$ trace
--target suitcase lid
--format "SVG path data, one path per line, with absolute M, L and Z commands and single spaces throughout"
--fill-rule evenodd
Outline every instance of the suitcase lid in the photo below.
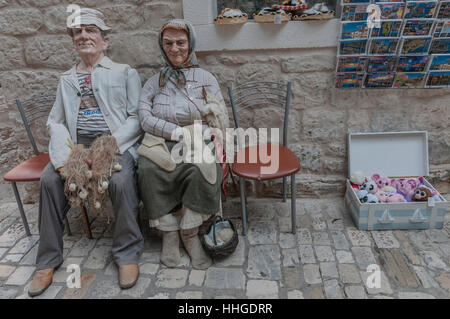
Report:
M 365 176 L 371 176 L 375 173 L 385 176 L 391 177 L 414 176 L 429 176 L 428 153 L 428 146 L 427 131 L 409 131 L 407 132 L 390 132 L 368 133 L 349 133 L 348 138 L 348 175 L 350 176 L 357 171 L 362 171 Z

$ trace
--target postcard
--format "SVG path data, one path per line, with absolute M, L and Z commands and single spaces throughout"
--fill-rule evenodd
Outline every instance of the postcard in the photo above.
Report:
M 432 71 L 434 72 L 429 72 L 429 74 L 426 83 L 426 87 L 440 87 L 449 86 L 450 84 L 450 71 Z
M 381 12 L 381 19 L 402 19 L 404 11 L 405 5 L 402 1 L 401 3 L 383 3 L 379 4 Z
M 442 26 L 441 31 L 439 35 L 439 37 L 443 38 L 446 37 L 450 37 L 450 21 L 445 21 Z
M 366 57 L 344 57 L 340 56 L 338 60 L 337 67 L 337 72 L 364 72 L 366 68 L 368 58 Z
M 404 25 L 402 36 L 425 36 L 430 35 L 431 29 L 433 25 L 434 20 L 407 20 Z
M 397 72 L 421 72 L 426 70 L 426 68 L 427 64 L 430 59 L 430 56 L 426 55 L 421 55 L 423 56 L 401 56 L 398 61 L 398 63 L 396 69 Z
M 342 26 L 341 39 L 358 39 L 367 38 L 368 36 L 368 29 L 367 22 L 365 21 L 360 21 L 358 22 L 346 22 L 342 23 Z
M 450 55 L 444 55 L 440 56 L 433 56 L 430 66 L 429 70 L 432 71 L 439 71 L 437 70 L 444 71 L 450 71 Z
M 373 39 L 371 42 L 370 47 L 369 54 L 378 55 L 395 55 L 397 51 L 397 48 L 399 43 L 399 39 L 397 38 L 388 38 L 384 39 Z
M 445 38 L 447 39 L 434 39 L 431 45 L 430 54 L 450 54 L 450 38 Z
M 339 54 L 342 55 L 358 55 L 365 54 L 366 52 L 367 40 L 348 40 L 344 41 L 340 41 L 340 49 Z
M 357 4 L 355 5 L 343 5 L 342 7 L 341 20 L 344 21 L 365 21 L 367 20 L 368 14 L 366 11 L 368 5 L 367 4 L 363 4 L 359 5 Z
M 437 16 L 438 19 L 449 19 L 450 17 L 450 2 L 442 2 L 441 1 L 440 6 Z
M 436 21 L 436 22 L 433 33 L 434 37 L 440 37 L 441 32 L 443 27 L 446 22 L 447 21 Z
M 371 37 L 397 37 L 400 35 L 400 31 L 402 23 L 402 19 L 398 21 L 381 21 L 380 28 L 373 28 L 372 30 Z
M 431 43 L 431 37 L 426 37 L 424 38 L 404 38 L 403 40 L 401 52 L 402 55 L 413 54 L 427 54 Z
M 394 88 L 407 87 L 423 87 L 425 77 L 426 73 L 424 72 L 415 72 L 411 73 L 397 73 L 395 77 L 393 86 Z
M 374 88 L 378 87 L 381 88 L 385 87 L 390 87 L 392 86 L 395 73 L 391 72 L 383 72 L 379 73 L 371 73 L 367 74 L 365 81 L 365 87 L 368 88 Z
M 437 1 L 411 1 L 407 3 L 405 11 L 405 19 L 416 18 L 433 18 L 434 13 L 437 5 Z
M 339 88 L 361 88 L 363 83 L 364 73 L 348 72 L 350 73 L 337 73 L 336 76 L 336 87 Z
M 369 57 L 367 71 L 368 73 L 383 72 L 390 72 L 394 70 L 394 67 L 396 63 L 397 57 L 389 56 L 371 56 L 373 57 Z

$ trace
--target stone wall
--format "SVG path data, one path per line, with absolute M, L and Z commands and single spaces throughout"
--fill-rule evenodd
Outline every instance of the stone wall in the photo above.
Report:
M 430 171 L 432 180 L 443 193 L 450 193 L 450 89 L 378 90 L 338 90 L 333 88 L 336 48 L 327 49 L 269 50 L 198 53 L 200 65 L 214 74 L 221 85 L 224 96 L 227 101 L 227 85 L 248 80 L 279 79 L 291 80 L 293 84 L 293 96 L 289 127 L 289 143 L 300 159 L 303 167 L 301 173 L 297 175 L 298 194 L 302 196 L 333 195 L 342 195 L 347 174 L 346 137 L 347 132 L 370 132 L 416 130 L 427 130 L 429 134 Z M 0 152 L 0 173 L 4 173 L 32 153 L 15 104 L 16 97 L 25 98 L 37 93 L 55 91 L 59 73 L 71 67 L 77 59 L 71 40 L 65 33 L 66 7 L 71 3 L 97 8 L 104 12 L 108 23 L 114 30 L 108 55 L 115 61 L 129 64 L 137 69 L 143 82 L 160 69 L 163 63 L 157 44 L 157 32 L 163 23 L 169 19 L 183 17 L 181 0 L 152 1 L 130 0 L 61 1 L 57 0 L 0 0 L 0 138 L 2 145 Z M 254 127 L 267 126 L 263 120 L 269 120 L 269 128 L 281 124 L 281 116 L 273 116 L 274 112 L 260 112 L 248 111 L 243 122 Z M 280 192 L 280 181 L 264 183 L 249 183 L 247 188 L 250 193 L 279 196 Z M 47 142 L 42 124 L 39 124 L 39 145 L 45 150 Z M 230 183 L 229 192 L 235 194 L 235 190 Z

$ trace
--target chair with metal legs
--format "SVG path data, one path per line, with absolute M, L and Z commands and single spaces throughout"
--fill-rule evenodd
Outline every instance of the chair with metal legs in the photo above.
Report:
M 259 81 L 257 82 L 248 82 L 235 87 L 228 87 L 228 91 L 233 112 L 235 127 L 240 128 L 238 113 L 243 110 L 249 108 L 261 108 L 267 106 L 279 107 L 284 114 L 283 127 L 283 140 L 282 145 L 273 143 L 268 143 L 246 146 L 241 144 L 242 147 L 235 156 L 232 166 L 232 172 L 239 176 L 242 216 L 242 228 L 244 237 L 247 233 L 247 219 L 246 206 L 245 179 L 262 181 L 283 178 L 283 202 L 286 202 L 287 194 L 287 177 L 290 176 L 291 188 L 291 213 L 292 233 L 296 234 L 296 190 L 295 175 L 300 169 L 300 162 L 296 155 L 287 147 L 289 114 L 291 95 L 291 82 L 281 82 Z M 274 169 L 268 169 L 268 163 L 274 165 Z
M 56 96 L 53 94 L 39 95 L 23 101 L 16 99 L 16 103 L 28 136 L 34 152 L 33 156 L 21 163 L 4 175 L 4 180 L 10 182 L 12 186 L 22 220 L 25 230 L 27 236 L 31 236 L 31 234 L 26 216 L 17 186 L 16 182 L 23 182 L 40 181 L 41 176 L 44 169 L 50 161 L 48 153 L 41 153 L 38 148 L 33 135 L 30 125 L 40 118 L 47 117 L 54 103 Z M 81 205 L 81 211 L 84 227 L 88 237 L 92 240 L 92 234 L 90 228 L 89 221 L 85 207 Z M 69 224 L 66 217 L 65 222 L 68 234 L 71 235 Z M 67 210 L 71 207 L 68 205 Z

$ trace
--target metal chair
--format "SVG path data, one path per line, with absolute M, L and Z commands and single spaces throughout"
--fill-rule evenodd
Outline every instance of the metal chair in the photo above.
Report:
M 18 189 L 16 183 L 21 182 L 39 181 L 43 171 L 46 166 L 50 161 L 48 153 L 41 153 L 38 149 L 30 125 L 39 118 L 47 117 L 55 101 L 56 95 L 52 94 L 45 94 L 35 96 L 27 100 L 22 101 L 16 98 L 16 103 L 35 155 L 15 167 L 4 175 L 4 180 L 11 183 L 15 196 L 27 236 L 31 236 L 31 234 Z M 89 221 L 85 207 L 81 205 L 81 210 L 84 226 L 88 237 L 92 240 L 92 234 L 90 228 Z M 69 224 L 66 217 L 65 222 L 69 236 L 71 234 Z M 70 205 L 67 205 L 65 213 L 70 209 Z
M 232 166 L 232 172 L 239 176 L 242 214 L 242 227 L 244 237 L 247 233 L 246 199 L 245 190 L 245 180 L 267 180 L 283 178 L 283 202 L 286 202 L 287 193 L 286 190 L 286 184 L 287 176 L 290 176 L 291 186 L 291 211 L 292 233 L 296 234 L 296 203 L 295 198 L 296 192 L 295 175 L 300 169 L 300 163 L 298 158 L 292 151 L 287 148 L 289 114 L 291 95 L 291 82 L 279 82 L 260 81 L 256 82 L 248 82 L 234 88 L 230 86 L 228 90 L 234 118 L 235 127 L 240 128 L 238 116 L 238 112 L 251 107 L 275 106 L 284 109 L 283 132 L 283 144 L 260 144 L 247 146 L 238 151 L 234 159 Z M 268 166 L 267 158 L 261 158 L 261 154 L 266 154 L 271 161 L 275 161 L 277 168 L 274 172 L 265 172 L 263 168 Z M 271 156 L 272 151 L 276 151 L 279 156 Z

